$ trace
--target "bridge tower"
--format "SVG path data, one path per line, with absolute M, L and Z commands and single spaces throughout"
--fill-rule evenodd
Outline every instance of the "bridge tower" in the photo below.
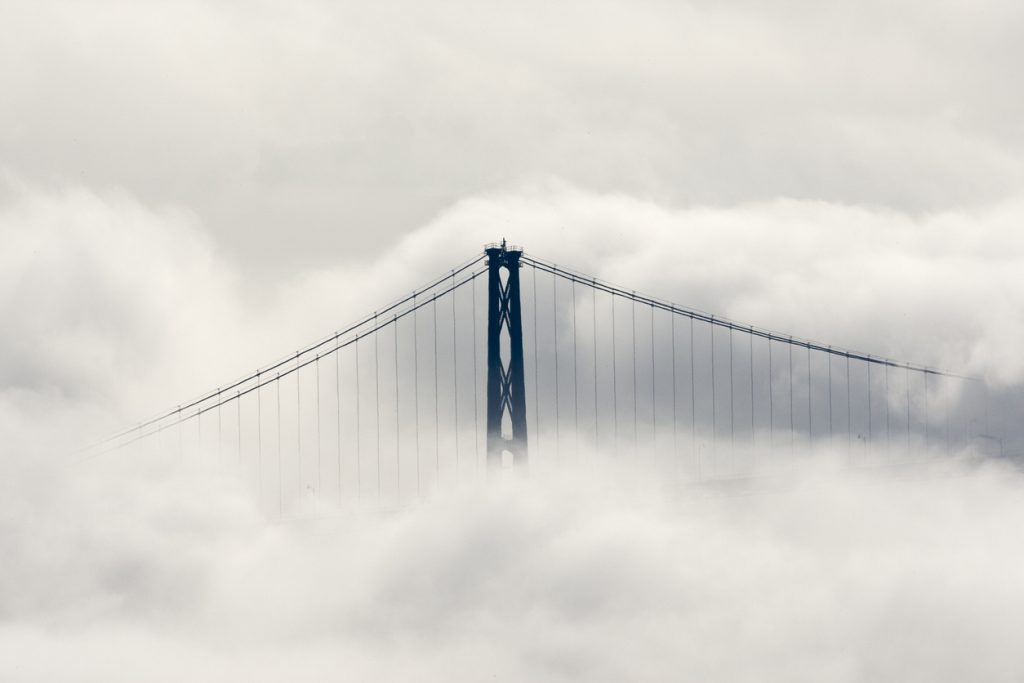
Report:
M 523 332 L 522 326 L 519 278 L 521 249 L 507 246 L 504 239 L 501 244 L 486 247 L 489 271 L 488 295 L 487 450 L 488 467 L 492 469 L 501 467 L 503 452 L 511 452 L 513 467 L 525 467 L 528 459 L 526 410 L 524 380 Z M 507 342 L 507 361 L 503 356 L 503 337 Z M 501 270 L 506 270 L 504 279 Z

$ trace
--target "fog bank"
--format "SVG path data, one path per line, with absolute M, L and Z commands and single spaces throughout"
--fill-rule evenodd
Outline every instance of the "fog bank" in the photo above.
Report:
M 396 511 L 322 509 L 299 522 L 267 523 L 246 491 L 222 473 L 147 466 L 64 469 L 27 468 L 3 481 L 0 543 L 7 551 L 0 578 L 0 669 L 21 681 L 208 680 L 513 680 L 906 681 L 1019 680 L 1024 667 L 1015 653 L 1017 616 L 1024 605 L 1024 590 L 1013 569 L 1024 555 L 1019 529 L 1024 513 L 1020 474 L 994 463 L 942 461 L 923 469 L 854 471 L 821 454 L 785 476 L 736 489 L 704 485 L 676 488 L 644 468 L 603 466 L 495 481 Z

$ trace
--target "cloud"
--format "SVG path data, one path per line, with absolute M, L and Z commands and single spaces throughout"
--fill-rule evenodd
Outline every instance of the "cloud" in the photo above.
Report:
M 1002 1 L 926 3 L 908 0 L 899 3 L 773 2 L 608 2 L 552 8 L 532 3 L 480 6 L 455 0 L 425 7 L 411 2 L 263 4 L 256 8 L 229 3 L 7 3 L 0 33 L 0 86 L 11 104 L 0 113 L 0 155 L 9 171 L 34 182 L 124 188 L 148 205 L 186 205 L 196 212 L 241 267 L 285 277 L 298 268 L 379 253 L 454 201 L 547 173 L 599 192 L 622 192 L 670 205 L 763 203 L 779 196 L 920 212 L 978 208 L 1016 195 L 1021 182 L 1020 96 L 1014 66 L 1021 62 L 1020 4 Z
M 1023 372 L 1016 341 L 1024 335 L 1017 312 L 1024 303 L 1014 282 L 1024 263 L 1024 246 L 1016 228 L 1024 209 L 1019 199 L 972 211 L 945 211 L 921 217 L 896 211 L 787 199 L 729 207 L 701 206 L 678 208 L 631 196 L 588 191 L 554 180 L 464 199 L 397 243 L 387 255 L 361 265 L 306 270 L 283 283 L 243 278 L 235 264 L 225 258 L 200 221 L 181 208 L 150 208 L 123 191 L 46 190 L 12 181 L 0 214 L 4 287 L 0 308 L 12 331 L 2 340 L 3 420 L 13 436 L 24 419 L 39 427 L 57 410 L 76 415 L 63 432 L 78 444 L 217 386 L 326 335 L 439 274 L 503 235 L 524 244 L 529 254 L 643 292 L 725 317 L 842 347 L 982 375 L 1012 403 Z
M 1024 367 L 1014 358 L 1016 342 L 1024 333 L 1019 324 L 1020 290 L 1013 281 L 1024 260 L 1024 244 L 1017 229 L 1024 207 L 1019 198 L 971 211 L 945 211 L 919 216 L 892 210 L 784 198 L 729 207 L 698 205 L 676 208 L 620 193 L 594 193 L 553 181 L 463 200 L 420 232 L 407 238 L 398 252 L 439 253 L 444 245 L 458 250 L 505 235 L 539 258 L 633 289 L 741 322 L 870 353 L 984 375 L 996 383 L 1019 383 Z
M 363 512 L 267 526 L 242 490 L 213 471 L 111 466 L 81 470 L 38 471 L 15 486 L 4 483 L 2 541 L 7 559 L 0 574 L 2 667 L 23 680 L 142 678 L 149 680 L 313 679 L 338 670 L 363 680 L 662 680 L 672 678 L 733 681 L 890 679 L 956 682 L 972 671 L 994 681 L 1019 679 L 1008 620 L 1024 600 L 1011 571 L 1024 550 L 1013 531 L 1021 510 L 1018 474 L 992 465 L 934 464 L 897 479 L 890 473 L 843 471 L 821 453 L 818 465 L 793 470 L 783 487 L 753 485 L 738 497 L 706 488 L 674 489 L 648 471 L 591 464 L 527 481 L 492 482 L 390 514 Z
M 547 681 L 689 678 L 736 681 L 889 678 L 941 681 L 981 672 L 987 680 L 1016 680 L 1020 674 L 1001 614 L 1014 614 L 1024 595 L 993 567 L 1014 567 L 1021 552 L 1012 520 L 1020 516 L 1018 474 L 995 464 L 928 466 L 908 478 L 838 470 L 824 452 L 813 457 L 822 464 L 787 471 L 784 487 L 755 487 L 744 496 L 728 496 L 712 485 L 671 489 L 651 471 L 588 470 L 538 471 L 532 480 L 457 491 L 396 512 L 316 508 L 301 521 L 268 524 L 250 490 L 230 472 L 114 457 L 73 469 L 22 457 L 10 444 L 38 445 L 39 430 L 82 435 L 92 418 L 114 424 L 142 402 L 162 406 L 208 385 L 207 376 L 265 361 L 286 345 L 323 334 L 380 299 L 400 293 L 506 231 L 540 256 L 691 304 L 831 339 L 888 343 L 896 352 L 920 344 L 940 359 L 976 348 L 986 370 L 996 347 L 984 324 L 955 326 L 953 314 L 981 322 L 990 297 L 1014 295 L 1007 275 L 1020 267 L 1013 201 L 981 212 L 919 216 L 791 199 L 727 208 L 674 208 L 626 195 L 593 193 L 555 182 L 465 200 L 399 243 L 383 260 L 304 273 L 284 285 L 248 289 L 196 218 L 179 210 L 148 207 L 128 194 L 76 188 L 52 191 L 14 184 L 0 213 L 8 283 L 2 310 L 16 333 L 6 338 L 4 413 L 8 437 L 0 495 L 0 543 L 7 558 L 0 573 L 0 665 L 25 680 L 139 678 L 158 680 L 304 680 L 343 670 L 362 680 L 478 680 L 489 676 Z M 36 283 L 49 283 L 47 306 L 32 305 Z M 852 245 L 839 237 L 854 226 L 862 233 Z
M 149 209 L 122 191 L 94 192 L 81 188 L 49 191 L 10 181 L 0 215 L 1 268 L 0 309 L 9 331 L 0 344 L 0 384 L 3 403 L 18 417 L 4 416 L 12 423 L 3 440 L 13 450 L 26 445 L 13 430 L 49 439 L 56 436 L 49 428 L 65 419 L 96 420 L 110 428 L 107 417 L 144 398 L 146 384 L 157 380 L 174 393 L 187 389 L 171 377 L 174 367 L 186 360 L 202 363 L 204 337 L 192 330 L 237 324 L 230 308 L 231 275 L 215 257 L 210 243 L 192 215 L 179 209 Z M 185 374 L 193 383 L 198 377 Z

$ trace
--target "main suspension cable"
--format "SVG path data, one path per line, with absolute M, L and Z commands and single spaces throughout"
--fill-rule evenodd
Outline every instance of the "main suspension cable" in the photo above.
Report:
M 737 322 L 693 309 L 680 306 L 669 302 L 638 294 L 634 291 L 624 289 L 561 267 L 555 272 L 552 265 L 534 258 L 524 255 L 521 260 L 538 269 L 568 280 L 573 280 L 596 288 L 616 296 L 656 307 L 676 314 L 694 318 L 708 323 L 784 343 L 806 348 L 836 356 L 847 356 L 852 359 L 924 373 L 953 377 L 978 382 L 982 382 L 980 378 L 963 375 L 956 372 L 900 361 L 879 356 L 836 347 L 789 335 L 785 335 L 768 330 Z
M 460 274 L 483 260 L 486 256 L 478 255 L 461 263 L 458 267 L 418 288 L 405 297 L 399 298 L 373 314 L 367 316 L 297 351 L 249 374 L 222 385 L 215 390 L 202 394 L 171 410 L 160 413 L 138 422 L 131 427 L 105 437 L 82 450 L 86 451 L 128 435 L 132 432 L 166 420 L 177 413 L 187 410 L 217 398 L 220 406 L 219 395 L 224 392 L 239 388 L 256 379 L 258 375 L 266 375 L 293 362 L 296 357 L 306 355 L 336 341 L 338 337 L 350 334 L 368 325 L 375 325 L 377 315 L 391 312 L 412 301 L 418 294 L 435 289 L 451 278 L 451 273 Z M 371 333 L 376 330 L 370 330 L 362 335 Z M 439 295 L 444 295 L 449 289 Z M 326 353 L 333 352 L 333 348 Z

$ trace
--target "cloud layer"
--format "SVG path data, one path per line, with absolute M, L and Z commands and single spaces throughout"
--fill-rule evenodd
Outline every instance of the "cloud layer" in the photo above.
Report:
M 49 191 L 11 181 L 0 213 L 4 286 L 0 309 L 11 330 L 2 343 L 3 419 L 11 443 L 27 445 L 33 432 L 67 437 L 65 445 L 77 445 L 221 384 L 325 335 L 438 274 L 505 234 L 526 245 L 528 253 L 653 295 L 744 322 L 861 351 L 985 376 L 1000 390 L 998 403 L 1015 410 L 1023 371 L 1016 344 L 1024 334 L 1017 312 L 1024 304 L 1015 276 L 1024 268 L 1024 244 L 1017 229 L 1024 207 L 1017 199 L 972 212 L 944 212 L 923 217 L 821 202 L 780 200 L 725 209 L 699 206 L 677 209 L 622 194 L 598 194 L 553 181 L 463 200 L 403 239 L 384 257 L 364 264 L 303 271 L 280 285 L 243 279 L 192 214 L 173 208 L 150 208 L 123 192 L 95 192 L 83 188 Z M 61 430 L 41 428 L 57 414 Z
M 455 200 L 548 174 L 598 192 L 624 192 L 672 206 L 761 202 L 780 197 L 892 208 L 910 212 L 970 209 L 999 202 L 1020 192 L 1023 100 L 1016 84 L 1021 52 L 1019 2 L 874 2 L 603 2 L 550 7 L 533 2 L 482 6 L 457 0 L 424 6 L 403 0 L 368 4 L 325 2 L 240 4 L 191 2 L 97 2 L 6 2 L 0 12 L 0 90 L 8 102 L 0 115 L 0 157 L 8 170 L 33 182 L 124 188 L 147 204 L 188 205 L 210 227 L 229 255 L 247 270 L 285 276 L 295 268 L 379 252 Z
M 1007 274 L 1019 267 L 1013 203 L 974 214 L 942 214 L 923 220 L 899 213 L 791 200 L 723 209 L 672 209 L 629 196 L 594 194 L 556 183 L 466 200 L 400 243 L 387 258 L 361 266 L 307 272 L 282 287 L 247 292 L 196 219 L 180 211 L 148 208 L 126 194 L 14 186 L 0 216 L 10 288 L 2 309 L 18 335 L 6 338 L 4 409 L 7 445 L 0 510 L 0 644 L 0 667 L 24 680 L 145 678 L 149 680 L 309 680 L 342 674 L 364 680 L 663 680 L 668 677 L 731 681 L 1020 679 L 1011 626 L 1024 598 L 1011 571 L 1021 560 L 1019 474 L 999 466 L 964 464 L 910 471 L 910 477 L 842 471 L 822 452 L 818 464 L 736 497 L 707 486 L 673 490 L 645 471 L 574 471 L 464 491 L 398 512 L 313 510 L 305 522 L 268 524 L 248 491 L 227 473 L 115 459 L 72 469 L 18 456 L 90 431 L 98 421 L 114 425 L 143 404 L 157 407 L 231 365 L 241 372 L 287 345 L 328 331 L 376 301 L 407 289 L 491 237 L 500 220 L 509 221 L 536 254 L 698 306 L 775 325 L 807 326 L 807 334 L 923 348 L 978 360 L 990 372 L 993 340 L 975 301 L 1015 295 Z M 856 226 L 864 232 L 853 248 L 821 226 Z M 880 261 L 899 267 L 881 269 L 858 291 L 850 282 Z M 48 305 L 35 305 L 32 282 L 50 284 Z M 954 325 L 953 310 L 976 325 Z
M 753 486 L 736 495 L 700 488 L 670 490 L 649 472 L 618 468 L 565 471 L 528 482 L 506 481 L 386 515 L 368 512 L 267 526 L 244 493 L 212 471 L 175 472 L 152 468 L 40 471 L 5 489 L 0 539 L 7 555 L 0 577 L 0 668 L 26 681 L 74 680 L 310 680 L 339 675 L 366 680 L 632 680 L 789 681 L 895 679 L 912 681 L 1017 680 L 1023 671 L 1013 646 L 1013 617 L 1024 605 L 1024 594 L 1012 570 L 1024 552 L 1017 530 L 1023 515 L 1018 474 L 997 467 L 960 464 L 913 470 L 910 477 L 841 471 L 822 453 L 819 465 L 792 472 L 784 486 Z
M 1024 207 L 1017 199 L 975 211 L 949 211 L 917 217 L 889 209 L 874 209 L 815 201 L 777 200 L 728 208 L 697 206 L 675 209 L 619 193 L 597 194 L 547 182 L 526 189 L 465 200 L 443 214 L 419 236 L 406 239 L 417 251 L 448 244 L 471 245 L 493 235 L 511 235 L 534 255 L 621 285 L 736 320 L 873 353 L 981 373 L 998 382 L 1017 382 L 1022 369 L 1010 348 L 1024 331 L 1018 328 L 1019 290 L 1013 278 L 1024 257 L 1024 247 L 1017 229 Z

